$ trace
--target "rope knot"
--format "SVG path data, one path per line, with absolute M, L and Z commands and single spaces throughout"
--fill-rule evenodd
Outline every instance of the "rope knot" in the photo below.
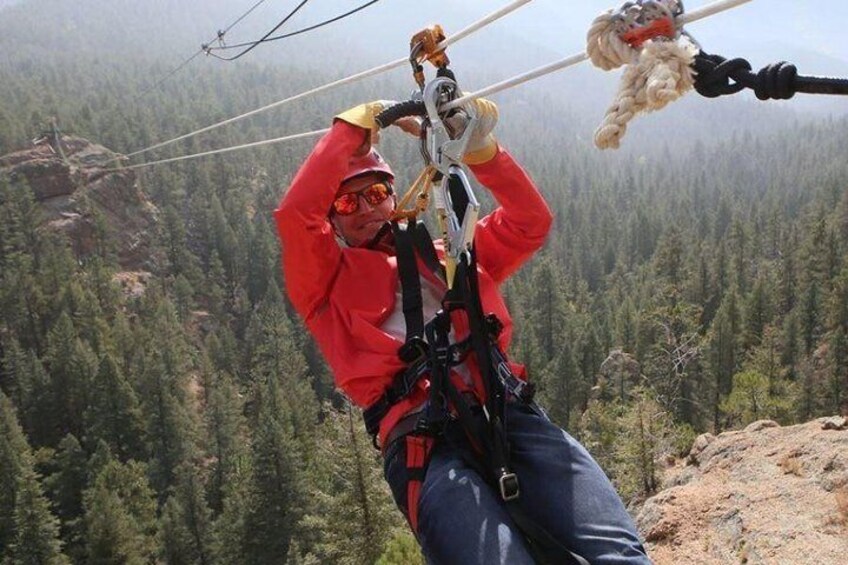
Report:
M 697 92 L 703 96 L 710 98 L 714 98 L 724 95 L 739 93 L 746 86 L 738 81 L 739 73 L 750 72 L 752 68 L 749 62 L 740 58 L 728 60 L 720 56 L 707 54 L 702 51 L 695 57 L 694 68 L 696 75 L 694 86 Z M 732 84 L 731 79 L 735 80 Z
M 737 93 L 746 88 L 752 89 L 759 100 L 779 99 L 783 100 L 792 98 L 797 91 L 797 67 L 786 62 L 779 62 L 765 67 L 756 73 L 752 72 L 752 66 L 747 60 L 740 58 L 727 60 L 720 56 L 700 52 L 695 59 L 694 66 L 696 74 L 695 88 L 699 94 L 710 98 Z
M 767 66 L 760 70 L 757 76 L 757 86 L 754 88 L 757 98 L 761 100 L 776 99 L 786 100 L 791 98 L 796 94 L 795 82 L 797 75 L 797 68 L 793 65 L 784 61 Z

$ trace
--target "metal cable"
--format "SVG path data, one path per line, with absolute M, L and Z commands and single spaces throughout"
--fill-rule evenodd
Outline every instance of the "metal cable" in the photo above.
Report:
M 380 1 L 381 0 L 370 0 L 370 1 L 351 10 L 327 20 L 321 22 L 295 31 L 277 36 L 267 38 L 264 42 L 266 43 L 288 38 L 308 32 L 322 27 L 350 16 Z M 245 42 L 236 44 L 216 47 L 211 47 L 209 51 L 218 51 L 227 50 L 244 47 L 252 44 L 254 42 Z
M 583 52 L 548 64 L 465 95 L 444 106 L 446 111 L 456 108 L 476 99 L 509 89 L 534 79 L 580 63 L 588 59 L 588 54 Z M 233 151 L 240 149 L 265 145 L 324 134 L 330 130 L 326 129 L 298 134 L 216 150 L 130 166 L 123 169 L 135 169 L 153 165 L 178 161 Z M 686 14 L 686 23 L 691 23 L 739 6 L 752 0 L 721 0 Z M 458 41 L 484 25 L 483 21 L 496 15 L 505 9 L 490 15 L 443 42 L 439 47 L 445 47 L 450 43 Z M 399 62 L 392 62 L 364 73 L 370 73 L 378 69 L 392 68 L 396 64 L 407 63 L 408 59 L 404 58 Z M 293 98 L 305 96 L 310 93 L 304 93 Z M 232 118 L 228 123 L 240 118 Z M 209 126 L 207 130 L 218 126 Z M 531 1 L 523 0 L 522 4 Z M 354 77 L 349 77 L 345 82 Z M 257 113 L 260 109 L 252 112 Z
M 212 55 L 221 60 L 228 61 L 235 61 L 248 53 L 264 42 L 276 31 L 285 24 L 305 6 L 310 0 L 302 0 L 293 10 L 286 15 L 283 19 L 261 38 L 239 53 L 231 57 L 223 57 L 216 55 Z M 207 53 L 212 54 L 208 50 Z
M 490 95 L 577 64 L 589 59 L 589 55 L 585 51 L 553 62 L 471 93 L 465 95 L 447 104 L 445 108 L 446 111 L 459 107 L 472 100 Z M 695 22 L 747 3 L 752 0 L 721 0 L 679 16 L 677 20 L 679 26 Z
M 259 0 L 249 9 L 229 25 L 218 33 L 215 38 L 203 44 L 201 48 L 185 60 L 161 79 L 151 86 L 142 91 L 139 95 L 140 98 L 151 91 L 156 89 L 181 70 L 202 53 L 208 52 L 207 48 L 208 44 L 221 39 L 228 32 L 262 4 L 267 0 Z
M 152 151 L 235 122 L 257 114 L 333 88 L 337 87 L 388 71 L 408 64 L 408 56 L 396 60 L 304 92 L 272 103 L 262 107 L 177 137 L 128 154 L 127 157 L 131 157 Z M 473 23 L 445 40 L 439 47 L 444 48 L 461 40 L 496 20 L 501 18 L 533 0 L 515 0 L 506 6 Z
M 154 161 L 121 167 L 109 169 L 105 172 L 116 172 L 143 168 L 155 165 L 175 162 L 236 151 L 242 149 L 258 147 L 288 141 L 318 136 L 330 132 L 329 128 L 296 134 L 255 142 L 193 154 Z

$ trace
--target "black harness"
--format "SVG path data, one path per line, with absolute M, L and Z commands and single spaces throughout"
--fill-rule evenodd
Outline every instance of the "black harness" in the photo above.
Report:
M 494 314 L 484 315 L 481 302 L 475 252 L 464 253 L 457 267 L 453 286 L 444 297 L 441 308 L 432 320 L 424 321 L 422 293 L 416 253 L 429 270 L 444 279 L 444 268 L 439 262 L 431 237 L 423 223 L 410 219 L 405 227 L 392 222 L 406 329 L 406 340 L 398 355 L 408 367 L 399 373 L 380 399 L 364 411 L 366 427 L 375 444 L 380 422 L 394 405 L 412 392 L 421 378 L 430 378 L 429 399 L 408 437 L 429 437 L 424 462 L 417 458 L 414 477 L 409 483 L 410 510 L 417 507 L 417 494 L 421 487 L 432 445 L 439 437 L 449 442 L 449 434 L 444 433 L 449 422 L 458 422 L 474 451 L 461 450 L 467 463 L 498 492 L 509 513 L 527 540 L 532 552 L 539 563 L 562 564 L 586 563 L 528 517 L 517 504 L 521 491 L 518 477 L 509 467 L 509 445 L 505 431 L 504 410 L 510 394 L 517 401 L 533 405 L 534 387 L 515 376 L 496 340 L 504 327 Z M 468 400 L 451 381 L 451 368 L 459 364 L 472 352 L 476 357 L 482 379 L 485 401 L 480 405 Z M 451 312 L 463 310 L 468 318 L 469 337 L 458 343 L 450 342 Z M 417 516 L 408 516 L 414 530 L 417 524 Z

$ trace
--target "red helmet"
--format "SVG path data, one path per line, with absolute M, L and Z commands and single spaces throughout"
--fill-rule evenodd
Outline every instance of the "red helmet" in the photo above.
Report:
M 370 173 L 379 173 L 387 176 L 393 181 L 394 175 L 388 164 L 378 152 L 373 148 L 365 155 L 351 158 L 349 162 L 348 169 L 342 181 L 342 184 L 358 176 Z

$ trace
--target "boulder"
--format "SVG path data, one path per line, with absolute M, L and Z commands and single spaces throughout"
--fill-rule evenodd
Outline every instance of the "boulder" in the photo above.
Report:
M 656 564 L 735 563 L 759 564 L 774 563 L 841 563 L 848 554 L 848 431 L 844 426 L 844 417 L 817 420 L 801 425 L 782 427 L 771 421 L 756 422 L 741 431 L 721 433 L 718 437 L 706 433 L 697 438 L 687 459 L 670 470 L 664 480 L 665 489 L 645 502 L 636 518 L 650 556 Z

